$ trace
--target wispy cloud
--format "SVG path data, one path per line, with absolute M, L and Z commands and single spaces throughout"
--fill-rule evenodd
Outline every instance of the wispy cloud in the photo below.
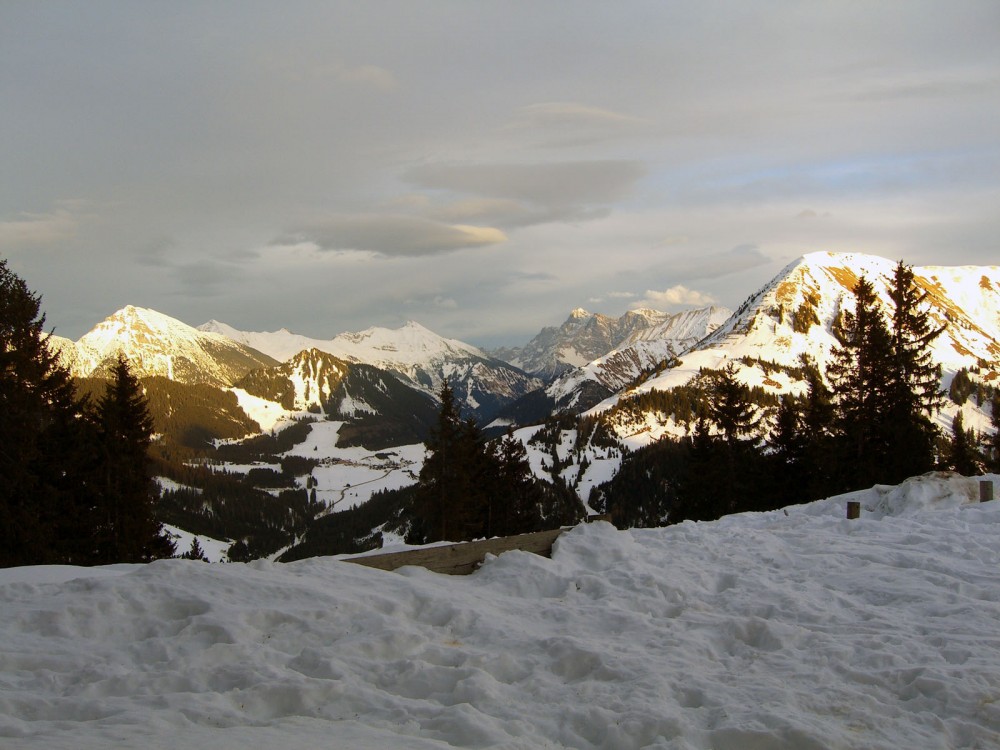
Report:
M 623 197 L 647 171 L 639 162 L 627 160 L 610 160 L 527 164 L 427 164 L 409 169 L 403 176 L 407 181 L 426 189 L 449 191 L 457 196 L 477 196 L 479 203 L 461 199 L 452 204 L 452 210 L 475 210 L 502 214 L 511 224 L 520 226 L 554 220 L 580 220 L 603 215 L 603 207 Z
M 503 131 L 527 140 L 537 146 L 548 148 L 566 148 L 576 146 L 591 145 L 633 135 L 650 125 L 647 120 L 608 109 L 577 102 L 564 101 L 539 103 L 521 107 L 515 111 L 510 121 L 504 126 Z
M 361 214 L 333 216 L 295 228 L 272 241 L 272 245 L 293 245 L 310 241 L 323 251 L 369 251 L 385 257 L 402 256 L 430 256 L 462 249 L 483 247 L 503 243 L 507 237 L 501 230 L 491 227 L 457 224 L 448 224 L 418 217 L 400 215 Z
M 76 236 L 79 224 L 78 216 L 66 209 L 58 209 L 48 213 L 21 213 L 15 218 L 0 221 L 0 248 L 7 250 L 46 245 L 67 241 Z
M 716 302 L 714 297 L 703 292 L 695 290 L 679 284 L 663 291 L 647 290 L 643 298 L 631 304 L 630 309 L 648 308 L 667 311 L 679 307 L 698 307 L 710 305 Z
M 664 264 L 657 269 L 659 275 L 680 281 L 687 281 L 718 278 L 770 263 L 771 259 L 763 253 L 756 244 L 745 243 L 724 252 L 674 258 L 668 264 Z

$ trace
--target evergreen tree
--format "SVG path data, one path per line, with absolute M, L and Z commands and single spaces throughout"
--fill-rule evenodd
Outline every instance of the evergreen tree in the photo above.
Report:
M 209 562 L 200 544 L 197 536 L 192 538 L 192 543 L 188 551 L 182 554 L 182 559 L 196 560 L 205 562 Z
M 890 442 L 884 481 L 896 483 L 909 477 L 930 471 L 935 466 L 935 447 L 939 431 L 930 416 L 942 406 L 944 400 L 940 385 L 942 368 L 934 363 L 930 345 L 945 329 L 932 327 L 924 302 L 928 293 L 918 290 L 912 269 L 900 261 L 896 266 L 888 294 L 895 306 L 892 318 L 889 396 L 890 402 L 886 420 L 890 428 Z
M 124 356 L 120 354 L 112 372 L 112 378 L 97 405 L 95 415 L 98 428 L 98 443 L 101 451 L 100 504 L 98 509 L 101 525 L 98 541 L 99 557 L 105 562 L 141 562 L 174 555 L 173 545 L 154 516 L 154 490 L 148 452 L 152 441 L 153 425 L 139 381 L 132 373 Z
M 979 472 L 979 457 L 973 432 L 965 429 L 962 411 L 960 409 L 952 421 L 952 436 L 948 454 L 948 467 L 965 476 L 976 476 Z
M 710 517 L 718 517 L 732 512 L 766 509 L 760 504 L 768 494 L 763 491 L 763 455 L 759 445 L 759 430 L 762 420 L 761 412 L 754 403 L 750 388 L 737 379 L 735 364 L 729 363 L 724 369 L 713 374 L 706 396 L 709 417 L 721 438 L 709 438 L 715 443 L 710 452 L 715 455 L 715 467 L 711 475 L 714 484 L 703 500 L 708 500 L 712 509 Z
M 816 500 L 831 494 L 838 483 L 836 479 L 837 471 L 836 465 L 837 453 L 835 446 L 835 410 L 832 393 L 827 386 L 819 369 L 810 358 L 803 356 L 802 361 L 806 392 L 801 403 L 801 428 L 803 435 L 803 463 L 806 469 L 798 502 Z
M 835 323 L 834 333 L 840 344 L 834 348 L 828 371 L 836 408 L 836 422 L 840 448 L 840 470 L 845 484 L 839 489 L 852 489 L 856 486 L 868 486 L 883 478 L 883 468 L 889 460 L 888 418 L 893 394 L 891 374 L 891 345 L 890 334 L 880 310 L 873 286 L 863 275 L 854 288 L 855 310 L 844 312 Z
M 513 430 L 508 430 L 507 436 L 493 444 L 490 455 L 488 479 L 486 490 L 487 514 L 484 536 L 504 536 L 540 530 L 542 526 L 541 510 L 544 503 L 544 492 L 532 472 L 525 447 L 513 434 Z
M 679 474 L 677 495 L 669 510 L 668 523 L 678 523 L 684 520 L 714 520 L 728 511 L 728 498 L 720 493 L 720 465 L 723 460 L 721 442 L 711 434 L 706 408 L 703 404 L 697 411 L 695 427 L 685 461 Z
M 986 453 L 988 457 L 987 464 L 989 469 L 993 472 L 1000 473 L 1000 389 L 993 394 L 991 402 L 991 424 L 993 431 L 992 435 L 986 440 Z
M 782 398 L 776 416 L 770 442 L 773 452 L 769 457 L 771 482 L 776 498 L 784 505 L 800 502 L 806 499 L 802 495 L 809 472 L 807 468 L 806 459 L 807 436 L 803 429 L 803 410 L 799 399 L 787 393 Z
M 462 421 L 450 385 L 445 381 L 440 392 L 441 407 L 437 423 L 431 430 L 425 445 L 427 454 L 419 476 L 419 484 L 415 502 L 416 520 L 410 535 L 411 541 L 419 542 L 442 541 L 459 541 L 472 538 L 480 497 L 474 476 L 480 471 L 478 456 L 478 431 L 473 424 Z
M 89 491 L 84 474 L 92 442 L 87 435 L 82 403 L 78 400 L 68 371 L 58 364 L 56 355 L 47 345 L 40 299 L 0 258 L 0 566 L 61 562 L 88 563 L 87 540 L 90 522 Z
M 735 364 L 730 361 L 724 369 L 713 374 L 707 395 L 708 401 L 707 405 L 710 417 L 728 444 L 733 444 L 741 439 L 754 433 L 760 425 L 761 417 L 757 408 L 752 401 L 750 389 L 737 379 Z

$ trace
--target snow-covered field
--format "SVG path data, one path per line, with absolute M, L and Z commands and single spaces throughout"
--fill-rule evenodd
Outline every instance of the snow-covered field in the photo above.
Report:
M 1000 502 L 978 504 L 978 481 L 930 474 L 895 487 L 854 493 L 865 509 L 859 521 L 844 520 L 844 498 L 763 514 L 742 514 L 715 522 L 622 533 L 601 522 L 563 534 L 551 560 L 515 551 L 490 560 L 473 576 L 454 579 L 411 567 L 391 574 L 324 557 L 291 564 L 212 565 L 178 560 L 107 568 L 19 568 L 0 571 L 0 747 L 7 748 L 386 748 L 893 748 L 1000 748 Z

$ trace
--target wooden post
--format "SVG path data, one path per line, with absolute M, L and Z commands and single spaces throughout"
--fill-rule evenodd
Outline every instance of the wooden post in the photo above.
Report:
M 988 502 L 994 500 L 994 486 L 992 480 L 980 480 L 980 502 Z
M 858 519 L 860 516 L 860 501 L 847 501 L 847 519 Z

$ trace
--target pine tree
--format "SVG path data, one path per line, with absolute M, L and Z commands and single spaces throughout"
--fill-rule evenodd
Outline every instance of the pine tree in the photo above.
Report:
M 735 364 L 731 362 L 723 369 L 713 374 L 707 395 L 709 416 L 727 442 L 731 444 L 754 433 L 760 425 L 761 417 L 757 408 L 753 403 L 749 387 L 737 380 Z
M 819 369 L 810 358 L 803 356 L 802 361 L 806 390 L 801 403 L 801 427 L 803 435 L 803 463 L 806 469 L 799 502 L 819 499 L 833 493 L 838 484 L 836 464 L 837 452 L 835 445 L 835 420 L 836 416 L 832 393 L 827 386 Z
M 909 477 L 930 471 L 934 466 L 938 430 L 930 416 L 943 405 L 944 400 L 940 385 L 942 368 L 934 363 L 930 345 L 945 329 L 932 327 L 924 302 L 927 296 L 918 289 L 912 269 L 900 261 L 895 269 L 889 294 L 895 306 L 892 318 L 889 396 L 890 402 L 886 419 L 891 428 L 889 449 L 885 471 L 885 481 L 896 483 Z
M 409 539 L 416 542 L 459 541 L 468 538 L 476 516 L 474 509 L 479 499 L 474 478 L 479 469 L 476 443 L 478 435 L 473 425 L 462 421 L 450 385 L 445 381 L 440 392 L 441 407 L 437 423 L 431 430 L 425 445 L 427 453 L 420 474 L 415 506 L 416 517 Z
M 192 543 L 188 551 L 182 554 L 182 559 L 196 560 L 205 562 L 209 562 L 200 544 L 197 536 L 192 538 Z
M 488 457 L 489 477 L 485 490 L 487 502 L 487 520 L 484 536 L 504 536 L 540 530 L 542 526 L 541 508 L 544 503 L 544 493 L 532 472 L 525 447 L 509 429 L 507 435 L 492 446 Z
M 962 411 L 960 409 L 952 421 L 952 436 L 948 453 L 948 467 L 965 476 L 974 476 L 979 474 L 979 463 L 980 457 L 976 448 L 976 441 L 973 432 L 965 429 Z
M 96 408 L 95 417 L 98 428 L 98 443 L 102 453 L 99 515 L 101 527 L 98 540 L 99 556 L 105 562 L 141 562 L 174 555 L 173 545 L 154 518 L 154 490 L 148 453 L 154 427 L 140 383 L 132 373 L 126 359 L 120 354 L 112 371 L 112 378 Z
M 714 520 L 729 510 L 724 505 L 725 498 L 719 493 L 720 485 L 718 479 L 721 456 L 721 442 L 711 434 L 705 405 L 701 405 L 697 410 L 694 430 L 688 447 L 687 458 L 680 473 L 676 500 L 669 510 L 668 523 L 678 523 L 684 520 Z
M 836 408 L 836 422 L 840 448 L 840 470 L 849 488 L 868 486 L 884 478 L 884 468 L 889 458 L 888 420 L 893 392 L 891 386 L 892 355 L 890 334 L 880 310 L 873 286 L 863 275 L 854 287 L 855 311 L 845 311 L 835 323 L 834 333 L 840 344 L 834 348 L 828 371 Z
M 787 394 L 782 397 L 776 416 L 770 442 L 773 452 L 769 458 L 771 481 L 777 499 L 785 505 L 807 499 L 801 496 L 808 474 L 806 459 L 807 436 L 803 429 L 803 412 L 800 400 L 793 395 Z
M 991 402 L 991 424 L 993 431 L 992 435 L 986 440 L 986 452 L 988 457 L 987 466 L 993 472 L 1000 473 L 1000 389 L 993 394 Z
M 78 400 L 68 371 L 58 364 L 57 357 L 47 344 L 40 299 L 0 258 L 0 566 L 61 562 L 87 563 L 88 528 L 91 521 L 88 504 L 89 491 L 84 474 L 92 441 L 86 433 L 82 402 Z

